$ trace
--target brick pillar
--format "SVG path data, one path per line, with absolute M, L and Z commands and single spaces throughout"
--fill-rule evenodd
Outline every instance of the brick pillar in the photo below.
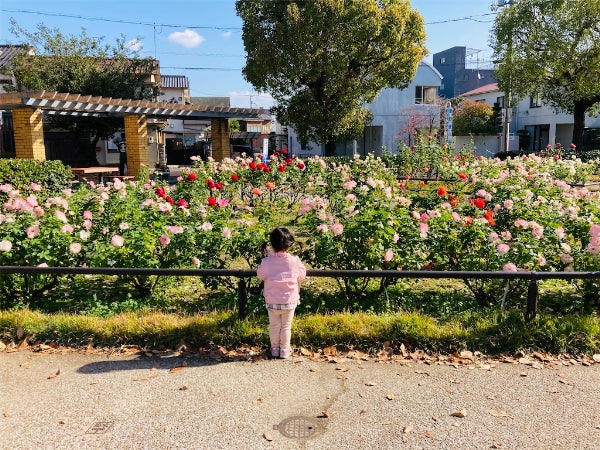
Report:
M 38 160 L 42 161 L 46 159 L 42 119 L 42 109 L 24 108 L 19 107 L 12 110 L 15 142 L 16 158 Z
M 211 119 L 212 157 L 215 161 L 220 161 L 231 156 L 230 145 L 228 130 L 228 119 Z
M 148 143 L 146 119 L 146 115 L 128 115 L 124 117 L 125 136 L 127 157 L 127 167 L 129 175 L 137 176 L 141 166 L 148 166 Z

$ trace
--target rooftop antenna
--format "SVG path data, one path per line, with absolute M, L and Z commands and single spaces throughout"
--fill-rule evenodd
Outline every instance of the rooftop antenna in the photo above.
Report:
M 516 0 L 496 0 L 496 2 L 491 4 L 491 10 L 495 12 L 496 11 L 501 7 L 513 5 L 514 4 Z

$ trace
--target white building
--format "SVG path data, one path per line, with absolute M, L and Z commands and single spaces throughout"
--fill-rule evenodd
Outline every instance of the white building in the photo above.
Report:
M 546 105 L 540 97 L 527 97 L 518 102 L 511 110 L 509 128 L 511 135 L 510 150 L 516 150 L 520 149 L 530 152 L 537 152 L 542 150 L 549 144 L 553 145 L 559 143 L 566 147 L 571 143 L 573 130 L 573 114 L 557 113 L 550 106 Z M 504 93 L 498 89 L 498 85 L 494 83 L 465 93 L 460 96 L 475 101 L 483 101 L 490 105 L 497 103 L 504 108 Z M 495 153 L 500 149 L 499 142 L 491 142 L 487 145 L 476 139 L 475 143 L 479 153 L 490 152 Z M 588 116 L 586 120 L 586 127 L 600 127 L 600 117 L 593 118 Z M 487 147 L 485 149 L 479 148 L 483 146 Z
M 440 120 L 440 107 L 437 94 L 442 82 L 442 75 L 429 63 L 424 61 L 419 64 L 416 75 L 408 87 L 402 90 L 394 88 L 384 88 L 373 103 L 366 105 L 373 115 L 373 121 L 366 127 L 362 139 L 344 143 L 338 143 L 336 151 L 337 155 L 348 156 L 359 154 L 373 153 L 379 157 L 382 153 L 384 148 L 391 153 L 396 153 L 398 145 L 401 141 L 411 146 L 412 133 L 416 128 L 432 134 L 439 126 Z M 304 146 L 299 141 L 294 129 L 289 126 L 288 131 L 288 146 L 291 152 L 302 157 L 324 154 L 324 146 L 311 142 Z

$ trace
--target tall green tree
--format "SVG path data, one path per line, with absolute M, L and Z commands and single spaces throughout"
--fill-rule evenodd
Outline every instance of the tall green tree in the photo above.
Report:
M 104 38 L 89 37 L 83 27 L 80 35 L 64 35 L 57 29 L 51 29 L 39 23 L 36 31 L 30 32 L 20 27 L 15 21 L 11 20 L 11 33 L 23 40 L 23 50 L 13 60 L 10 67 L 16 81 L 13 90 L 42 90 L 116 98 L 152 100 L 158 93 L 158 86 L 145 83 L 157 65 L 152 58 L 139 58 L 137 52 L 128 47 L 124 35 L 112 46 L 103 42 Z M 96 161 L 95 150 L 97 142 L 110 136 L 116 131 L 123 128 L 123 119 L 115 117 L 100 117 L 88 116 L 84 117 L 48 115 L 49 128 L 68 130 L 75 144 L 83 146 L 77 148 L 83 159 L 92 163 Z
M 246 79 L 259 91 L 269 92 L 277 102 L 273 110 L 280 122 L 294 126 L 302 143 L 310 140 L 325 145 L 325 155 L 335 155 L 335 141 L 343 141 L 360 137 L 371 117 L 364 105 L 373 101 L 384 87 L 405 88 L 414 77 L 419 63 L 426 56 L 424 22 L 419 12 L 412 8 L 409 0 L 236 0 L 236 12 L 243 20 L 243 39 L 247 58 L 243 73 Z
M 492 33 L 491 44 L 498 62 L 497 76 L 500 89 L 507 93 L 512 93 L 521 98 L 531 95 L 541 94 L 542 98 L 557 111 L 564 111 L 574 115 L 573 143 L 577 145 L 581 143 L 586 114 L 595 115 L 600 111 L 600 0 L 518 0 L 497 15 Z

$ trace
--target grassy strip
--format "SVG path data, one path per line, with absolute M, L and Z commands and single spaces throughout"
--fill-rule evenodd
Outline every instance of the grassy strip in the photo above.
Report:
M 554 353 L 591 354 L 600 352 L 600 317 L 576 315 L 562 317 L 542 315 L 532 322 L 525 322 L 520 312 L 501 312 L 496 310 L 458 315 L 449 320 L 442 321 L 416 312 L 391 314 L 341 313 L 324 315 L 314 314 L 300 315 L 294 320 L 293 345 L 316 349 L 333 345 L 373 352 L 381 348 L 383 342 L 391 340 L 393 347 L 403 344 L 409 349 L 420 349 L 431 352 L 447 353 L 462 349 L 477 350 L 487 354 L 533 350 Z M 233 312 L 213 312 L 200 315 L 186 316 L 158 313 L 126 313 L 107 318 L 62 314 L 47 315 L 29 310 L 0 311 L 0 337 L 7 341 L 16 340 L 17 328 L 22 327 L 24 336 L 28 336 L 30 342 L 56 342 L 63 346 L 84 347 L 91 343 L 99 347 L 113 347 L 125 344 L 141 346 L 147 348 L 172 348 L 182 341 L 194 346 L 222 346 L 233 348 L 246 344 L 266 348 L 268 344 L 268 322 L 265 316 L 252 317 L 240 323 Z

